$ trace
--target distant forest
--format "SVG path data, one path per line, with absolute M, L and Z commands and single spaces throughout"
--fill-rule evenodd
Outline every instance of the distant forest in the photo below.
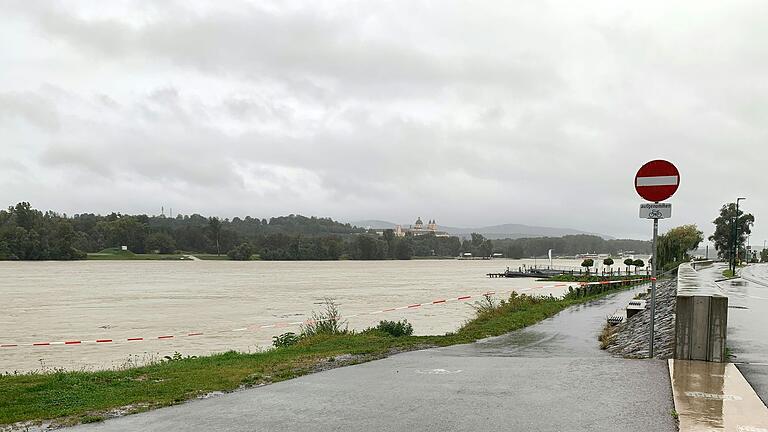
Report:
M 588 235 L 569 235 L 561 237 L 548 237 L 494 240 L 494 250 L 501 252 L 507 257 L 516 259 L 535 256 L 546 256 L 550 248 L 556 256 L 571 256 L 586 253 L 595 253 L 617 255 L 621 252 L 632 251 L 638 254 L 652 254 L 652 245 L 650 241 L 623 239 L 606 240 L 598 236 Z
M 118 214 L 98 215 L 86 213 L 72 216 L 36 210 L 29 203 L 23 202 L 0 212 L 0 260 L 70 260 L 86 258 L 88 253 L 126 246 L 130 252 L 137 254 L 151 253 L 168 254 L 178 253 L 227 255 L 232 259 L 246 260 L 257 254 L 262 260 L 337 260 L 342 258 L 359 260 L 400 259 L 435 256 L 452 257 L 468 252 L 476 256 L 489 256 L 495 252 L 512 258 L 546 255 L 549 248 L 557 255 L 571 255 L 579 253 L 616 253 L 623 250 L 633 250 L 639 253 L 650 252 L 650 242 L 633 240 L 605 240 L 597 236 L 577 235 L 554 238 L 539 238 L 491 241 L 476 233 L 464 240 L 457 237 L 438 237 L 431 235 L 396 237 L 391 229 L 381 234 L 330 219 L 292 215 L 261 219 L 248 216 L 244 218 L 222 219 L 194 214 L 174 217 Z

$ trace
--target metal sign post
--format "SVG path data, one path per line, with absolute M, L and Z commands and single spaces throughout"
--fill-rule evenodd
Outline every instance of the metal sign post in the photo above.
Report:
M 663 219 L 670 218 L 672 213 L 672 206 L 668 203 L 647 203 L 640 206 L 640 218 L 649 219 L 653 219 L 653 232 L 652 247 L 651 270 L 651 290 L 650 313 L 651 314 L 649 328 L 649 357 L 653 359 L 654 353 L 655 316 L 656 281 L 657 275 L 657 253 L 658 223 L 659 219 Z
M 649 334 L 649 358 L 654 358 L 654 336 L 655 314 L 656 285 L 657 271 L 657 248 L 658 226 L 658 218 L 654 218 L 653 223 L 652 259 L 651 266 L 652 270 L 651 277 L 651 296 Z
M 680 175 L 676 167 L 668 161 L 660 160 L 654 160 L 643 165 L 636 174 L 635 181 L 635 188 L 639 195 L 652 203 L 640 204 L 640 218 L 653 219 L 653 231 L 651 269 L 651 294 L 649 332 L 649 359 L 654 357 L 655 300 L 656 296 L 657 256 L 658 220 L 671 217 L 671 203 L 659 203 L 672 196 L 679 187 Z

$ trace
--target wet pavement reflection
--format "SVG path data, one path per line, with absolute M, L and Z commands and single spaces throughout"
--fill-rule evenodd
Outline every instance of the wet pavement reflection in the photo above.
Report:
M 768 401 L 768 265 L 760 264 L 751 265 L 740 270 L 741 279 L 723 280 L 722 272 L 727 266 L 720 264 L 700 271 L 708 271 L 713 279 L 721 279 L 718 283 L 729 297 L 729 309 L 727 345 L 732 355 L 731 361 L 736 365 L 764 403 Z
M 768 430 L 768 411 L 749 384 L 734 364 L 678 360 L 671 360 L 669 364 L 676 410 L 679 417 L 681 431 L 689 432 L 708 431 L 729 431 L 740 432 Z

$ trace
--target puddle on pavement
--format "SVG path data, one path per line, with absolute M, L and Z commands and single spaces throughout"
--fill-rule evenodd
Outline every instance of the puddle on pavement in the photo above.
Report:
M 675 408 L 679 417 L 681 432 L 726 431 L 740 432 L 768 430 L 768 410 L 738 370 L 733 364 L 695 361 L 670 360 L 669 364 L 674 396 Z

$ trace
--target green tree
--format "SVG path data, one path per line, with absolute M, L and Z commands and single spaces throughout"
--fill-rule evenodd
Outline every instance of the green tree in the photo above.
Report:
M 645 265 L 644 261 L 640 259 L 635 259 L 632 264 L 635 268 L 635 273 L 637 273 L 639 271 L 636 269 L 645 267 Z
M 243 243 L 228 252 L 227 255 L 230 259 L 240 261 L 246 261 L 250 260 L 253 254 L 253 250 L 252 246 L 248 243 Z
M 587 274 L 591 273 L 590 272 L 590 269 L 593 265 L 594 267 L 594 260 L 590 258 L 586 259 L 585 258 L 581 264 L 581 266 L 585 268 Z
M 353 259 L 360 260 L 378 260 L 383 259 L 386 255 L 386 242 L 376 237 L 369 235 L 362 234 L 357 236 L 351 245 L 351 254 Z
M 514 259 L 520 259 L 524 257 L 525 252 L 523 246 L 515 243 L 505 248 L 505 254 L 507 258 Z
M 145 247 L 147 251 L 157 251 L 161 254 L 171 254 L 175 252 L 176 248 L 174 238 L 165 232 L 157 232 L 151 234 L 147 237 Z
M 399 260 L 410 260 L 413 255 L 413 248 L 412 243 L 410 239 L 403 238 L 398 241 L 395 246 L 395 257 Z
M 395 250 L 395 248 L 393 247 L 396 237 L 393 229 L 385 229 L 383 232 L 383 238 L 386 242 L 387 244 L 390 257 L 394 257 L 393 254 Z
M 703 233 L 699 231 L 696 225 L 685 225 L 673 228 L 663 235 L 659 236 L 657 243 L 657 267 L 663 271 L 671 269 L 682 262 L 690 260 L 689 252 L 698 248 L 699 244 L 703 241 Z
M 721 207 L 719 215 L 713 222 L 715 226 L 715 231 L 709 238 L 714 244 L 720 258 L 727 260 L 733 260 L 732 249 L 741 250 L 746 238 L 750 233 L 755 220 L 753 215 L 744 213 L 740 208 L 737 213 L 735 203 L 727 203 Z M 736 240 L 736 248 L 733 248 L 733 239 L 736 233 L 734 229 L 738 227 L 738 236 Z
M 113 218 L 109 216 L 103 220 L 97 223 L 96 228 L 97 233 L 103 240 L 103 244 L 108 247 L 116 247 L 127 246 L 130 251 L 136 253 L 144 253 L 145 249 L 146 236 L 148 235 L 148 226 L 132 216 L 115 215 Z
M 614 260 L 612 258 L 608 257 L 603 260 L 603 265 L 609 267 L 609 268 L 614 264 Z
M 73 260 L 86 258 L 86 253 L 75 247 L 75 242 L 77 238 L 77 234 L 72 225 L 68 220 L 62 219 L 57 219 L 51 222 L 51 229 L 48 240 L 49 248 L 49 252 L 48 257 L 52 259 L 61 260 Z
M 768 249 L 763 249 L 760 253 L 760 261 L 764 263 L 767 262 L 768 262 Z
M 75 246 L 78 235 L 69 219 L 50 211 L 44 213 L 31 207 L 28 202 L 21 202 L 5 211 L 0 211 L 0 259 L 7 260 L 71 260 L 84 258 L 85 254 Z
M 482 242 L 480 246 L 477 250 L 479 256 L 486 257 L 488 257 L 492 255 L 493 251 L 493 244 L 491 240 L 487 239 Z
M 631 272 L 630 271 L 630 267 L 633 266 L 634 260 L 630 258 L 628 258 L 623 261 L 624 265 L 625 263 L 627 273 Z
M 216 251 L 218 257 L 220 254 L 220 241 L 222 226 L 220 219 L 217 217 L 210 217 L 208 220 L 208 226 L 216 245 Z
M 333 238 L 327 240 L 328 245 L 327 250 L 328 258 L 331 260 L 337 260 L 341 257 L 342 245 L 340 240 Z
M 10 209 L 14 217 L 15 217 L 16 225 L 28 231 L 30 231 L 39 226 L 42 218 L 42 212 L 39 211 L 32 208 L 30 202 L 20 202 L 15 207 Z
M 478 233 L 471 233 L 471 242 L 472 248 L 476 249 L 480 247 L 483 243 L 485 241 L 485 237 L 482 235 Z

